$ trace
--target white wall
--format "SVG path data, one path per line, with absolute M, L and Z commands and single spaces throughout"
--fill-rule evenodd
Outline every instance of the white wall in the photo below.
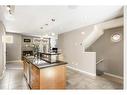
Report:
M 6 35 L 5 34 L 5 28 L 2 22 L 0 22 L 0 79 L 3 77 L 5 69 L 7 68 L 5 68 L 6 60 L 6 55 L 5 57 L 6 51 L 6 45 L 3 41 L 2 43 L 2 36 Z
M 81 72 L 92 76 L 96 76 L 96 52 L 83 52 L 85 53 L 81 53 L 80 56 L 79 54 L 77 59 L 75 63 L 75 59 L 74 61 L 73 59 L 74 63 L 70 64 L 69 62 L 68 67 Z

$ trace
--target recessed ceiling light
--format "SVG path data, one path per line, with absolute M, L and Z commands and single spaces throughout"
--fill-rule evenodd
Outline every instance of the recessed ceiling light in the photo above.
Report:
M 51 21 L 55 22 L 55 19 L 51 19 Z
M 48 34 L 45 34 L 44 37 L 48 37 Z
M 79 6 L 75 5 L 69 5 L 68 8 L 71 9 L 75 9 Z
M 51 33 L 52 36 L 56 35 L 54 34 L 56 33 Z
M 7 4 L 7 7 L 6 7 L 8 11 L 11 9 L 9 4 L 8 6 Z
M 41 41 L 43 38 L 44 37 L 40 37 Z
M 10 15 L 12 15 L 14 13 L 15 7 L 14 5 L 7 5 L 6 7 Z
M 82 35 L 86 34 L 84 33 L 86 32 L 81 32 Z
M 43 27 L 40 27 L 40 29 L 43 29 Z
M 48 24 L 44 24 L 47 26 L 48 26 Z

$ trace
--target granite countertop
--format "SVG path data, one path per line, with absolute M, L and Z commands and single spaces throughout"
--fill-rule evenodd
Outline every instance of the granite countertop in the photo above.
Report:
M 41 69 L 45 68 L 50 67 L 61 65 L 64 65 L 68 63 L 63 61 L 51 62 L 47 62 L 42 59 L 38 59 L 33 57 L 28 56 L 28 57 L 23 56 L 25 57 L 23 58 L 25 58 L 27 62 L 32 64 L 38 68 Z

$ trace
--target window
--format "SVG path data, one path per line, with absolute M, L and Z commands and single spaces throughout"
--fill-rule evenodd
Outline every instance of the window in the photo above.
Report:
M 111 41 L 115 42 L 119 42 L 121 39 L 121 35 L 119 34 L 115 34 L 111 36 Z

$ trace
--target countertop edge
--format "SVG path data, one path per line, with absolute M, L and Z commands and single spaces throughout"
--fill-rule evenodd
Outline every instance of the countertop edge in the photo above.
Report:
M 49 63 L 49 65 L 43 66 L 38 66 L 30 61 L 28 58 L 24 57 L 22 58 L 24 58 L 28 61 L 27 62 L 35 66 L 39 69 L 47 68 L 50 67 L 62 65 L 68 64 L 68 63 L 63 61 L 53 62 L 54 63 L 46 62 L 48 63 Z M 40 59 L 44 61 L 46 60 Z M 58 62 L 59 62 L 59 63 L 58 64 Z M 60 64 L 60 62 L 61 62 L 61 63 Z

